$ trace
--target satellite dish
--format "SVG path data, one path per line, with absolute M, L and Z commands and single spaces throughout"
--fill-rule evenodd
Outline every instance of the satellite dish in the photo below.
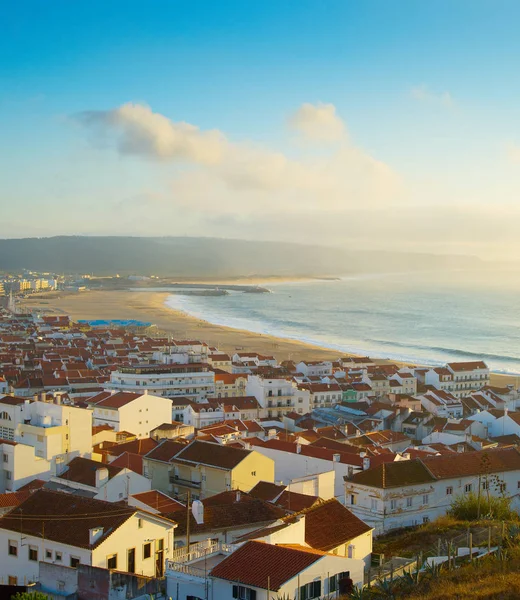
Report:
M 199 525 L 204 523 L 204 507 L 203 503 L 199 500 L 195 500 L 192 502 L 192 506 L 191 508 L 193 516 L 197 524 Z

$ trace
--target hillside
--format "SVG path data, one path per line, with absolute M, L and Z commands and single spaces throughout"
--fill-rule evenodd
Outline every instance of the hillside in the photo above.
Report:
M 482 262 L 474 257 L 386 252 L 353 252 L 335 248 L 278 242 L 265 242 L 210 238 L 169 237 L 157 238 L 131 237 L 97 237 L 62 236 L 48 238 L 0 239 L 0 271 L 19 271 L 23 269 L 61 273 L 136 274 L 182 277 L 297 276 L 331 276 L 351 273 L 466 268 L 481 268 Z

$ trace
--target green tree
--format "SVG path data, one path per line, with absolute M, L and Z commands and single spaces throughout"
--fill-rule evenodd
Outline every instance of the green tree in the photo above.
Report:
M 45 594 L 37 591 L 35 592 L 17 592 L 15 595 L 11 596 L 11 600 L 48 600 L 48 596 Z

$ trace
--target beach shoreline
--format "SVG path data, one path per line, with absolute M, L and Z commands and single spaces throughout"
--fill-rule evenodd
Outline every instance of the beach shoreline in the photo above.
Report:
M 288 360 L 336 360 L 341 356 L 360 356 L 356 354 L 323 347 L 301 341 L 214 324 L 208 321 L 193 316 L 184 311 L 170 307 L 166 302 L 172 293 L 168 291 L 148 291 L 143 287 L 141 291 L 117 290 L 112 291 L 96 290 L 75 293 L 63 292 L 44 294 L 37 297 L 28 297 L 21 302 L 21 306 L 29 310 L 49 314 L 68 314 L 74 321 L 99 319 L 116 320 L 134 320 L 150 322 L 154 325 L 157 333 L 164 333 L 180 340 L 193 339 L 203 341 L 231 355 L 238 351 L 249 351 L 267 355 L 274 355 L 279 361 Z M 493 373 L 491 382 L 495 385 L 504 385 L 518 382 L 518 376 Z M 412 366 L 420 366 L 415 362 L 409 362 L 373 357 L 376 362 Z M 299 281 L 291 278 L 282 281 Z M 258 283 L 267 281 L 258 279 Z

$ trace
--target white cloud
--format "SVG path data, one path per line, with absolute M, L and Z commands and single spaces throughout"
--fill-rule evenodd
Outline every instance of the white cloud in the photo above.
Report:
M 147 105 L 128 103 L 115 109 L 104 111 L 89 111 L 81 113 L 77 118 L 83 124 L 92 128 L 99 134 L 103 135 L 109 132 L 115 134 L 118 151 L 122 154 L 135 154 L 160 159 L 172 159 L 203 164 L 215 164 L 221 161 L 227 146 L 227 141 L 221 132 L 213 130 L 203 132 L 197 127 L 184 122 L 174 122 L 159 113 L 154 113 Z
M 425 84 L 411 88 L 410 93 L 411 97 L 418 101 L 441 106 L 446 108 L 450 108 L 454 106 L 454 101 L 452 95 L 447 91 L 439 93 L 430 90 Z
M 346 129 L 345 124 L 341 118 L 336 114 L 336 109 L 334 105 L 330 104 L 319 103 L 315 105 L 308 103 L 304 103 L 289 119 L 289 124 L 291 128 L 308 138 L 317 141 L 325 141 L 330 142 L 344 140 L 346 137 Z
M 278 151 L 248 143 L 233 143 L 219 130 L 203 131 L 193 125 L 182 122 L 175 122 L 143 105 L 127 104 L 111 110 L 82 112 L 77 118 L 84 125 L 106 141 L 113 143 L 121 155 L 138 155 L 177 167 L 168 173 L 176 203 L 215 211 L 231 208 L 247 213 L 260 212 L 268 206 L 283 206 L 287 211 L 314 210 L 325 211 L 362 202 L 367 205 L 381 205 L 401 191 L 400 179 L 390 168 L 349 143 L 346 138 L 345 126 L 332 105 L 303 105 L 294 115 L 293 124 L 306 135 L 324 140 L 342 140 L 328 155 L 318 154 L 296 159 Z

